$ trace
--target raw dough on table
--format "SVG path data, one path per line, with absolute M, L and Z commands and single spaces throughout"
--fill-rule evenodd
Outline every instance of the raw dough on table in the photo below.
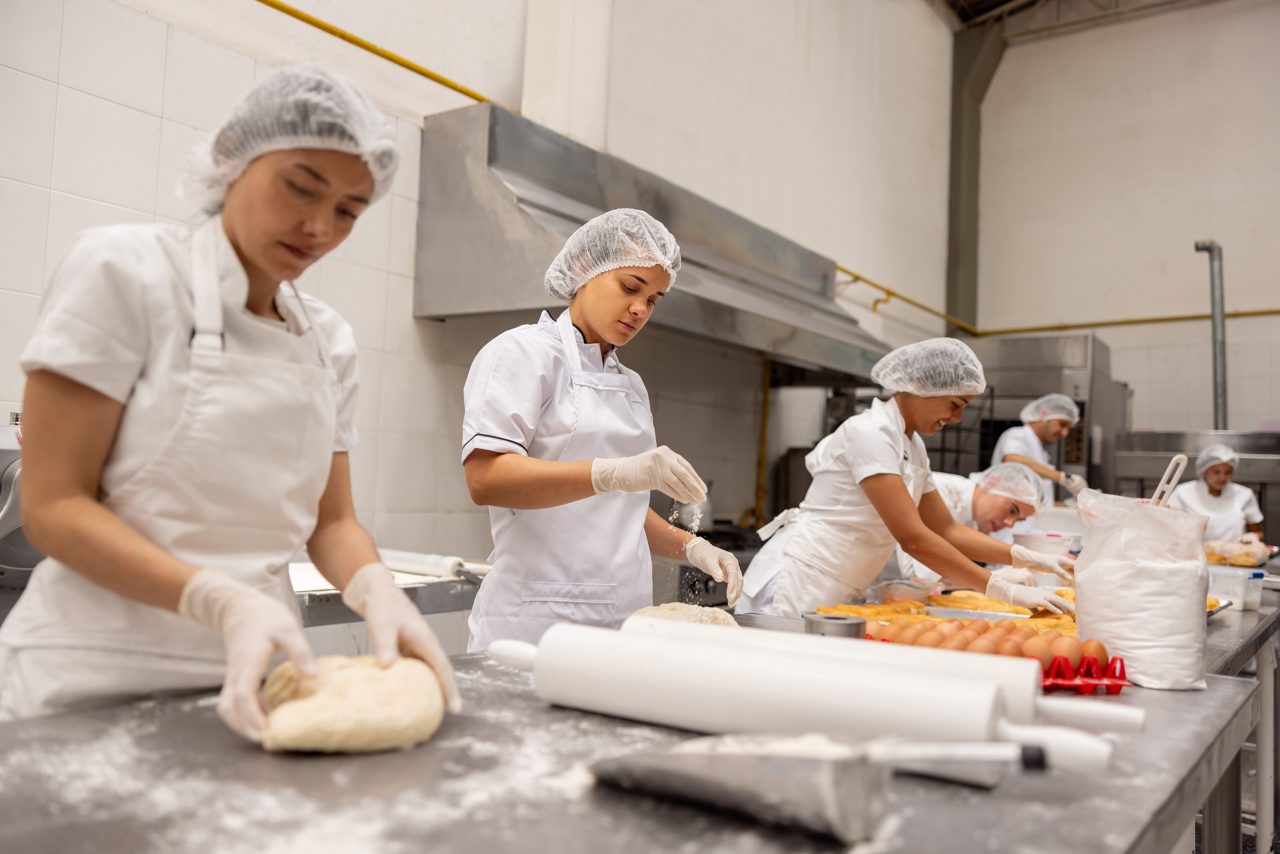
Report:
M 267 751 L 308 751 L 332 753 L 370 752 L 408 748 L 432 737 L 443 717 L 443 696 L 434 672 L 419 659 L 402 657 L 384 670 L 374 656 L 323 656 L 316 659 L 317 677 L 301 678 L 290 660 L 276 667 L 265 682 L 264 695 L 269 713 L 262 743 Z
M 634 612 L 634 616 L 652 617 L 682 622 L 738 627 L 737 623 L 731 615 L 721 609 L 674 602 L 641 608 Z

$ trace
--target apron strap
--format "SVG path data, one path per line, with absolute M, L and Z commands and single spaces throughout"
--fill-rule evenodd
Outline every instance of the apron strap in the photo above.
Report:
M 769 522 L 757 530 L 757 533 L 763 541 L 767 541 L 779 530 L 795 518 L 799 512 L 799 508 L 789 508 L 776 516 Z
M 220 217 L 214 217 L 198 229 L 193 238 L 192 264 L 194 315 L 195 326 L 191 343 L 193 349 L 211 352 L 221 352 L 226 348 L 220 294 L 217 278 L 216 229 L 221 227 Z

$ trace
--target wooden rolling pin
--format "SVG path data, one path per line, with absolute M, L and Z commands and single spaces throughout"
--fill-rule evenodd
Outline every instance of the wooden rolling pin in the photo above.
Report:
M 1080 697 L 1052 697 L 1042 696 L 1040 664 L 1032 659 L 1004 656 L 984 655 L 818 635 L 688 623 L 643 616 L 632 616 L 622 625 L 622 631 L 703 644 L 713 644 L 743 649 L 786 652 L 803 656 L 821 656 L 845 661 L 870 663 L 931 678 L 938 675 L 968 682 L 979 681 L 999 686 L 1008 719 L 1015 723 L 1045 722 L 1113 731 L 1141 731 L 1145 721 L 1144 709 Z
M 802 660 L 792 653 L 754 648 L 748 653 L 715 643 L 692 650 L 688 641 L 563 623 L 548 629 L 538 646 L 511 640 L 495 641 L 487 654 L 499 663 L 534 672 L 538 696 L 554 704 L 705 733 L 823 734 L 858 741 L 890 736 L 924 740 L 1011 741 L 1043 747 L 1051 767 L 1094 773 L 1105 769 L 1112 749 L 1110 743 L 1096 736 L 1068 728 L 1026 725 L 1006 720 L 1000 689 L 991 683 L 938 676 L 924 680 L 881 665 L 817 656 Z

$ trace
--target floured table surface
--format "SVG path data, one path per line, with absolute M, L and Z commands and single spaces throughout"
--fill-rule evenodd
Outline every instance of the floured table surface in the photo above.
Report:
M 727 852 L 838 851 L 840 846 L 817 837 L 768 829 L 735 817 L 593 787 L 583 765 L 599 758 L 677 743 L 689 733 L 547 706 L 534 695 L 531 677 L 468 655 L 455 660 L 467 712 L 446 719 L 433 741 L 406 752 L 347 757 L 269 755 L 238 739 L 216 719 L 212 695 L 198 695 L 0 725 L 0 851 L 115 852 L 337 852 L 650 851 Z M 1064 773 L 1007 780 L 992 794 L 902 778 L 891 784 L 887 819 L 875 851 L 1130 851 L 1167 851 L 1181 827 L 1165 827 L 1171 809 L 1202 799 L 1257 717 L 1256 684 L 1213 676 L 1207 693 L 1128 690 L 1119 700 L 1148 708 L 1148 732 L 1120 740 L 1113 771 L 1102 779 Z

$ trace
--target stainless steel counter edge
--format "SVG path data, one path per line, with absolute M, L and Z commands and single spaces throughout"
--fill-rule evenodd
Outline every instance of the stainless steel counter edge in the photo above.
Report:
M 405 586 L 401 587 L 423 614 L 433 614 L 471 610 L 478 588 L 477 584 L 462 580 L 446 580 Z M 362 619 L 342 603 L 341 594 L 336 591 L 297 592 L 304 627 L 309 627 L 358 622 Z

